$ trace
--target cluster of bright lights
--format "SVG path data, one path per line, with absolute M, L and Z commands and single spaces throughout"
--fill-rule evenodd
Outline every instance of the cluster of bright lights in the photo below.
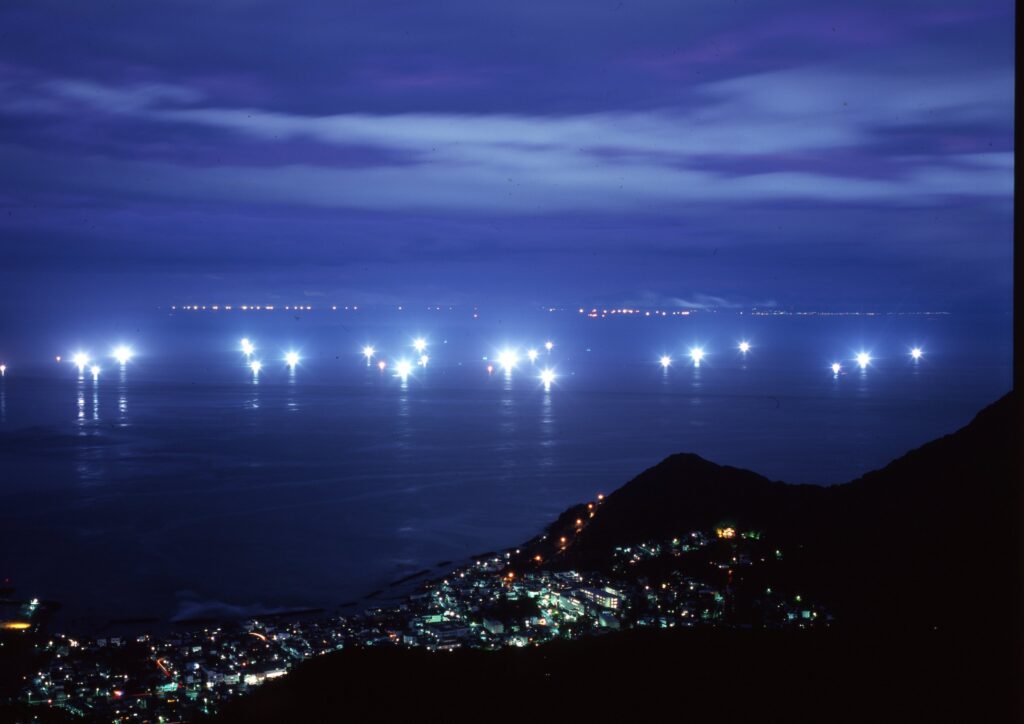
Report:
M 255 351 L 255 347 L 251 341 L 247 338 L 243 338 L 240 342 L 240 346 L 243 353 L 246 357 L 253 355 Z
M 130 347 L 123 345 L 114 348 L 112 355 L 117 361 L 119 365 L 124 366 L 131 360 L 134 355 L 133 351 Z
M 672 358 L 667 355 L 662 355 L 659 361 L 662 367 L 666 369 L 671 366 L 672 362 Z
M 517 365 L 519 360 L 518 354 L 514 351 L 509 349 L 504 349 L 499 353 L 497 361 L 506 373 L 510 373 Z
M 403 359 L 397 362 L 395 366 L 395 375 L 404 381 L 408 378 L 411 373 L 413 368 L 412 364 L 409 360 Z
M 689 355 L 692 360 L 695 367 L 699 367 L 701 362 L 704 357 L 705 353 L 703 348 L 698 346 L 690 349 Z
M 289 368 L 293 369 L 299 364 L 300 360 L 300 355 L 294 351 L 290 351 L 286 353 L 284 360 L 286 364 Z

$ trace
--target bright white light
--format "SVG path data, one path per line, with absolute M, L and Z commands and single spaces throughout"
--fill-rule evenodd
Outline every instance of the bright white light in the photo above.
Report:
M 262 368 L 262 364 L 260 360 L 255 360 L 250 363 L 249 367 L 254 375 L 258 375 Z
M 519 359 L 517 354 L 514 351 L 507 349 L 500 351 L 498 358 L 498 362 L 507 373 L 511 371 L 518 363 Z
M 549 389 L 551 384 L 555 380 L 556 376 L 555 372 L 549 368 L 544 368 L 546 369 L 542 370 L 539 376 L 546 389 Z
M 113 352 L 113 356 L 122 367 L 130 361 L 134 354 L 131 348 L 122 345 L 116 348 Z
M 89 364 L 90 358 L 88 354 L 79 351 L 72 356 L 72 361 L 78 368 L 80 372 L 84 371 L 84 368 Z
M 287 366 L 294 369 L 300 361 L 300 356 L 297 352 L 293 351 L 288 351 L 285 356 L 285 361 Z
M 429 361 L 429 356 L 425 354 L 422 354 L 419 359 L 418 362 L 420 366 L 425 367 Z
M 689 355 L 693 361 L 694 366 L 699 366 L 704 356 L 704 352 L 703 348 L 699 347 L 695 347 L 690 349 Z
M 871 357 L 869 353 L 865 352 L 861 352 L 856 355 L 856 360 L 861 369 L 865 369 L 869 365 L 871 361 Z
M 547 341 L 544 346 L 548 352 L 552 352 L 551 351 L 554 345 L 552 341 Z
M 672 363 L 671 357 L 667 355 L 663 355 L 660 359 L 660 363 L 663 368 L 667 369 Z
M 538 355 L 538 351 L 535 349 L 530 349 L 527 354 L 528 357 L 531 363 L 536 362 Z
M 842 368 L 841 369 L 841 364 L 837 362 L 835 362 L 831 365 L 831 369 L 834 375 L 838 375 Z
M 247 356 L 251 356 L 255 351 L 255 347 L 248 338 L 243 338 L 240 342 L 241 349 L 243 353 Z
M 92 373 L 93 380 L 97 380 L 101 370 L 100 366 L 94 365 L 90 368 L 91 375 Z
M 417 353 L 423 353 L 427 345 L 426 340 L 422 338 L 418 338 L 413 341 L 413 346 Z
M 6 370 L 7 368 L 5 364 L 0 364 L 0 376 L 5 376 Z
M 919 360 L 922 356 L 923 352 L 921 348 L 915 346 L 910 353 L 914 360 Z
M 362 353 L 366 359 L 368 366 L 375 353 L 375 348 L 370 345 L 363 346 Z
M 382 360 L 378 362 L 378 367 L 380 371 L 382 371 L 386 368 L 387 364 L 384 360 Z
M 395 374 L 404 381 L 408 378 L 412 371 L 412 363 L 409 361 L 404 359 L 397 362 L 395 366 Z
M 750 344 L 746 341 L 742 341 L 738 347 L 741 352 L 745 354 L 750 351 Z

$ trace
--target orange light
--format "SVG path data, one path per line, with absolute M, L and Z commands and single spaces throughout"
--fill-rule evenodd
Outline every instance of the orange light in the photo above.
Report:
M 735 537 L 735 529 L 731 527 L 726 527 L 724 528 L 717 528 L 716 533 L 717 537 L 725 539 L 731 539 Z
M 597 500 L 600 501 L 602 501 L 603 500 L 605 496 L 603 494 L 599 493 L 597 496 Z
M 539 563 L 543 560 L 542 559 L 541 555 L 537 554 L 534 558 L 535 561 Z
M 583 520 L 579 518 L 577 519 L 576 520 L 576 525 L 577 527 L 581 527 L 583 524 Z
M 7 621 L 0 623 L 0 629 L 7 630 L 25 630 L 31 628 L 31 623 L 22 621 Z

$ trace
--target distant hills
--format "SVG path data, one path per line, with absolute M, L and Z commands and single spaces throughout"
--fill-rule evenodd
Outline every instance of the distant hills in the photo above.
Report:
M 221 717 L 227 721 L 324 720 L 360 712 L 377 721 L 412 716 L 429 720 L 579 718 L 632 720 L 653 714 L 767 721 L 1012 721 L 1020 711 L 1019 676 L 1020 559 L 1018 539 L 1021 485 L 1016 400 L 1013 392 L 980 412 L 970 424 L 849 483 L 828 487 L 789 485 L 740 469 L 718 465 L 691 454 L 674 455 L 637 476 L 590 510 L 585 504 L 568 509 L 543 535 L 521 546 L 520 565 L 541 554 L 546 567 L 600 569 L 610 565 L 613 547 L 724 525 L 759 531 L 786 552 L 774 573 L 823 601 L 836 615 L 833 629 L 800 632 L 724 629 L 631 631 L 590 640 L 562 641 L 523 651 L 431 653 L 394 648 L 344 651 L 306 664 L 290 675 L 234 702 Z M 587 525 L 563 552 L 556 542 L 584 515 Z

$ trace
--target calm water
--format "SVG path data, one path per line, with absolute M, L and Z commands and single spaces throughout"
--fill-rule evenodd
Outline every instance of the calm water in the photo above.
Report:
M 1010 320 L 947 317 L 763 318 L 717 315 L 672 320 L 581 320 L 572 315 L 470 320 L 443 314 L 419 318 L 323 315 L 153 317 L 74 338 L 98 357 L 120 339 L 134 343 L 139 355 L 122 373 L 108 358 L 97 383 L 51 355 L 69 355 L 75 345 L 37 349 L 34 358 L 11 366 L 0 386 L 0 573 L 23 593 L 63 601 L 65 625 L 88 627 L 119 617 L 156 616 L 165 619 L 201 614 L 334 605 L 355 599 L 413 571 L 525 540 L 566 506 L 618 486 L 672 452 L 686 451 L 792 482 L 835 483 L 852 478 L 960 425 L 1011 387 Z M 388 361 L 414 354 L 409 345 L 418 333 L 429 339 L 431 361 L 405 383 L 364 363 L 358 349 L 371 341 Z M 536 368 L 524 359 L 512 376 L 487 372 L 484 359 L 505 345 L 542 348 Z M 255 381 L 236 346 L 243 335 L 252 338 L 266 367 Z M 547 393 L 536 379 L 537 367 L 550 365 L 560 376 Z M 687 363 L 685 351 L 698 342 L 709 352 L 698 370 Z M 304 353 L 300 367 L 290 375 L 280 359 L 293 346 Z M 876 358 L 866 373 L 858 371 L 851 357 L 863 346 Z M 924 346 L 925 357 L 915 365 L 906 353 L 913 342 Z M 734 346 L 743 337 L 754 346 L 744 360 Z M 677 360 L 667 372 L 656 363 L 663 352 Z M 837 378 L 827 367 L 836 359 L 846 368 Z M 550 337 L 556 345 L 549 356 L 540 345 Z

